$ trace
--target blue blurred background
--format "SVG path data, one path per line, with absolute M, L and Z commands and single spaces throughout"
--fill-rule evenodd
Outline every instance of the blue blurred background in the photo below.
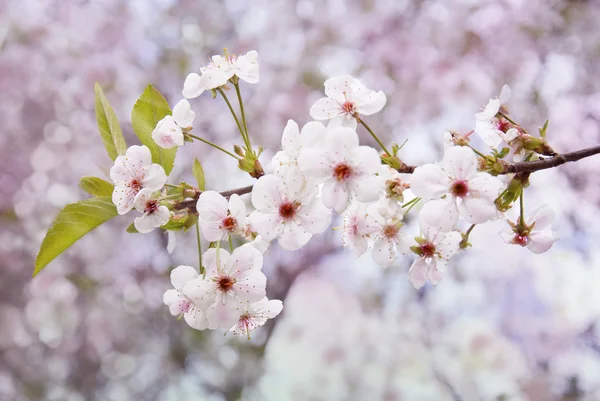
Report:
M 503 227 L 501 220 L 474 229 L 471 248 L 451 261 L 448 274 L 438 286 L 415 291 L 407 281 L 408 256 L 386 269 L 374 264 L 368 254 L 358 260 L 342 249 L 339 231 L 318 235 L 302 250 L 290 253 L 272 245 L 265 258 L 268 297 L 285 300 L 283 314 L 256 332 L 250 341 L 212 332 L 196 332 L 169 315 L 161 297 L 170 286 L 168 272 L 179 264 L 191 264 L 197 259 L 194 233 L 178 233 L 175 252 L 166 253 L 166 236 L 158 232 L 143 236 L 125 233 L 129 219 L 116 219 L 85 237 L 31 281 L 35 256 L 47 228 L 62 206 L 87 196 L 76 186 L 81 175 L 106 176 L 112 163 L 105 152 L 95 124 L 93 84 L 100 82 L 116 111 L 129 144 L 137 143 L 130 125 L 130 109 L 147 84 L 154 84 L 174 105 L 180 98 L 185 75 L 202 67 L 212 53 L 258 51 L 261 77 L 257 85 L 242 85 L 253 142 L 266 147 L 263 164 L 279 149 L 282 130 L 290 117 L 302 125 L 310 120 L 308 109 L 322 94 L 323 81 L 336 74 L 350 73 L 389 98 L 386 108 L 367 122 L 387 142 L 408 140 L 401 154 L 407 163 L 418 164 L 439 160 L 443 150 L 441 135 L 447 128 L 465 132 L 474 128 L 474 116 L 506 82 L 514 90 L 509 106 L 512 116 L 533 132 L 549 118 L 548 141 L 560 153 L 600 143 L 600 2 L 596 0 L 459 0 L 455 1 L 331 0 L 263 1 L 163 0 L 0 0 L 0 400 L 352 400 L 417 401 L 600 400 L 600 157 L 533 174 L 527 194 L 528 208 L 547 202 L 558 214 L 554 227 L 561 238 L 547 254 L 535 255 L 523 248 L 505 245 L 498 234 Z M 181 149 L 169 182 L 192 181 L 191 162 L 195 157 L 203 161 L 209 189 L 226 190 L 253 182 L 226 157 L 197 142 Z M 226 147 L 239 141 L 235 126 L 223 102 L 206 95 L 192 101 L 196 132 Z M 374 144 L 366 132 L 358 130 L 363 143 Z

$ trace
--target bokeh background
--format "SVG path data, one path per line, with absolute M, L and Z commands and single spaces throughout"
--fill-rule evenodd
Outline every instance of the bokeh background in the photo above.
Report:
M 0 400 L 356 400 L 415 401 L 600 400 L 600 156 L 533 175 L 525 207 L 547 203 L 558 213 L 554 228 L 562 238 L 543 256 L 501 242 L 502 221 L 475 228 L 470 249 L 452 260 L 447 277 L 437 286 L 415 291 L 407 282 L 408 256 L 385 270 L 374 264 L 368 254 L 358 260 L 341 249 L 339 231 L 318 235 L 302 250 L 291 253 L 272 245 L 265 258 L 269 297 L 284 300 L 284 313 L 255 333 L 251 341 L 213 332 L 196 332 L 169 315 L 162 301 L 172 267 L 197 261 L 194 233 L 177 233 L 177 249 L 168 255 L 164 234 L 127 235 L 128 217 L 116 219 L 84 238 L 32 280 L 34 257 L 51 220 L 65 204 L 87 197 L 76 185 L 82 175 L 106 176 L 111 164 L 95 127 L 93 84 L 100 81 L 117 112 L 129 144 L 137 143 L 130 126 L 130 110 L 145 86 L 151 83 L 177 103 L 185 76 L 226 47 L 232 54 L 258 49 L 261 79 L 256 86 L 243 85 L 252 140 L 267 147 L 263 163 L 277 150 L 285 121 L 309 122 L 308 107 L 322 95 L 322 82 L 330 76 L 349 72 L 388 96 L 386 109 L 366 121 L 388 142 L 407 142 L 401 155 L 413 165 L 438 160 L 442 153 L 441 134 L 449 128 L 464 132 L 474 127 L 474 116 L 505 83 L 512 87 L 511 115 L 531 131 L 550 119 L 548 139 L 557 151 L 569 151 L 600 143 L 600 2 L 596 0 L 456 0 L 369 0 L 225 1 L 203 0 L 0 0 Z M 198 142 L 181 148 L 170 181 L 191 180 L 191 162 L 195 156 L 204 163 L 209 189 L 224 190 L 253 182 L 227 158 Z M 191 103 L 196 113 L 195 132 L 227 147 L 240 140 L 224 103 L 206 94 Z M 372 144 L 367 134 L 360 130 L 362 142 Z

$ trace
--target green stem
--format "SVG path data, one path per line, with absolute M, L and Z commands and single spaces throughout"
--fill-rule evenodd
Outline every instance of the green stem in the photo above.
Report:
M 233 236 L 229 235 L 228 240 L 231 254 L 233 252 L 233 248 L 232 237 Z
M 466 232 L 465 235 L 468 240 L 468 238 L 471 232 L 474 228 L 476 225 L 477 224 L 472 224 Z
M 487 156 L 485 155 L 474 148 L 472 146 L 468 145 L 468 147 L 472 149 L 474 152 L 475 153 L 480 156 L 485 158 Z
M 518 125 L 515 121 L 510 118 L 505 114 L 502 112 L 498 112 L 499 115 L 514 125 Z
M 239 131 L 247 147 L 249 148 L 249 142 L 247 139 L 242 126 L 234 111 L 230 102 L 223 90 L 221 88 L 217 88 L 217 91 L 221 94 L 225 101 L 235 121 Z
M 236 82 L 234 85 L 236 92 L 240 108 L 243 126 L 244 127 L 247 143 L 248 150 L 251 150 L 250 138 L 249 135 L 245 116 L 245 112 L 244 108 L 241 94 L 239 86 L 240 85 Z
M 368 125 L 357 115 L 355 117 L 358 123 L 360 123 L 371 135 L 379 145 L 382 149 L 388 156 L 392 156 L 392 153 L 388 151 L 386 147 L 383 144 L 378 137 Z
M 520 225 L 523 229 L 525 227 L 524 210 L 524 189 L 521 189 L 520 200 Z
M 223 152 L 236 159 L 236 161 L 240 159 L 234 154 L 215 144 L 214 143 L 200 137 L 190 134 L 186 134 L 190 136 L 190 137 L 205 143 Z
M 408 214 L 408 213 L 414 206 L 418 204 L 421 199 L 422 198 L 414 198 L 417 200 L 415 201 L 411 204 L 410 205 L 406 210 L 404 213 L 404 215 Z
M 411 205 L 416 202 L 417 202 L 422 198 L 416 197 L 402 205 L 401 207 L 403 208 Z
M 200 274 L 205 274 L 205 272 L 204 268 L 202 264 L 202 255 L 201 240 L 199 227 L 199 223 L 197 221 L 196 223 L 196 227 L 197 243 L 199 262 L 199 268 Z

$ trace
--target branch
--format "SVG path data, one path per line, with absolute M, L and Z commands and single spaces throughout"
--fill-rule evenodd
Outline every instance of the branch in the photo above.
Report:
M 501 175 L 514 173 L 531 172 L 557 167 L 568 162 L 572 162 L 598 154 L 600 154 L 600 145 L 572 152 L 561 154 L 541 160 L 528 162 L 520 162 L 513 164 L 506 164 L 503 171 L 500 173 Z M 181 210 L 188 209 L 190 213 L 196 213 L 196 203 L 201 192 L 197 190 L 197 194 L 193 198 L 182 201 L 178 203 L 174 206 L 174 210 Z M 226 191 L 220 192 L 221 195 L 227 198 L 234 194 L 241 195 L 247 194 L 252 191 L 253 185 L 242 187 Z M 405 164 L 396 171 L 407 174 L 412 174 L 417 167 Z

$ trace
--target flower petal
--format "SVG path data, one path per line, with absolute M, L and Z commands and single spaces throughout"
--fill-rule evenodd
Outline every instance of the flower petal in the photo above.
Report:
M 554 242 L 558 239 L 552 231 L 540 231 L 534 230 L 529 236 L 529 241 L 527 245 L 528 249 L 534 253 L 539 254 L 545 252 L 551 248 Z
M 467 181 L 477 174 L 478 162 L 477 158 L 473 150 L 467 147 L 455 146 L 447 150 L 441 163 L 442 167 L 452 179 L 459 180 L 465 180 Z
M 246 206 L 244 202 L 238 194 L 232 194 L 229 199 L 229 210 L 232 217 L 236 219 L 238 226 L 241 226 L 245 224 L 246 212 Z
M 325 92 L 326 96 L 333 99 L 339 103 L 344 103 L 348 97 L 352 93 L 355 82 L 354 77 L 347 75 L 341 75 L 343 76 L 338 76 L 327 79 L 324 84 Z
M 322 179 L 331 175 L 331 164 L 327 152 L 321 149 L 312 148 L 310 149 L 302 149 L 298 158 L 298 165 L 301 171 L 311 177 Z
M 217 192 L 215 191 L 206 191 L 201 193 L 196 205 L 199 219 L 203 222 L 220 221 L 228 215 L 229 204 L 226 198 Z
M 197 330 L 203 330 L 208 328 L 208 322 L 205 311 L 201 309 L 195 307 L 189 312 L 184 314 L 184 319 L 189 326 Z
M 326 207 L 336 210 L 339 214 L 345 210 L 349 203 L 349 195 L 347 186 L 343 183 L 339 182 L 334 179 L 329 179 L 323 185 L 321 194 L 323 203 Z
M 309 203 L 304 205 L 298 209 L 296 217 L 302 227 L 307 231 L 313 234 L 316 234 L 324 231 L 329 226 L 331 219 L 331 212 L 322 202 L 320 198 L 313 198 Z
M 462 201 L 459 206 L 461 216 L 468 222 L 472 224 L 481 224 L 491 219 L 498 213 L 494 202 L 483 198 L 476 198 L 468 196 L 462 199 Z
M 411 179 L 411 190 L 416 196 L 428 199 L 435 199 L 440 197 L 447 193 L 449 188 L 450 180 L 448 176 L 440 166 L 435 164 L 426 164 L 416 168 Z
M 158 164 L 153 164 L 145 170 L 143 179 L 142 179 L 141 183 L 144 188 L 149 188 L 155 191 L 161 190 L 166 182 L 167 177 L 163 167 Z
M 220 270 L 224 268 L 227 264 L 230 257 L 229 252 L 224 249 L 210 248 L 203 254 L 203 259 L 202 263 L 205 268 L 205 273 L 207 278 L 213 277 L 218 275 Z
M 459 245 L 462 240 L 462 235 L 456 231 L 452 231 L 444 234 L 439 234 L 438 241 L 436 241 L 436 250 L 440 252 L 442 258 L 447 259 L 451 258 L 455 254 L 459 251 L 460 247 Z
M 372 255 L 375 262 L 383 266 L 387 266 L 393 263 L 396 259 L 396 254 L 395 245 L 392 240 L 378 239 L 373 245 Z
M 231 296 L 226 295 L 205 310 L 210 329 L 214 329 L 218 328 L 227 329 L 237 322 L 244 308 L 243 304 Z
M 554 210 L 547 205 L 541 205 L 533 210 L 526 219 L 527 223 L 530 225 L 535 222 L 534 230 L 537 231 L 544 230 L 551 227 L 551 225 L 555 218 L 555 214 Z
M 337 116 L 344 114 L 339 103 L 332 99 L 327 97 L 325 97 L 318 100 L 310 109 L 310 115 L 313 119 L 318 120 L 327 120 Z
M 300 135 L 301 145 L 302 148 L 317 147 L 322 140 L 325 136 L 327 132 L 327 128 L 321 122 L 317 121 L 312 121 L 307 123 L 302 127 Z
M 267 277 L 260 271 L 255 271 L 241 280 L 237 281 L 232 289 L 239 300 L 243 302 L 254 302 L 258 301 L 266 296 L 266 289 Z M 252 247 L 254 249 L 260 253 L 256 248 Z
M 370 175 L 365 175 L 367 174 L 353 177 L 349 180 L 348 184 L 353 194 L 358 201 L 363 202 L 372 202 L 378 199 L 381 188 L 381 183 L 378 176 Z
M 179 127 L 183 128 L 187 128 L 192 127 L 193 121 L 195 117 L 195 113 L 191 110 L 191 106 L 189 102 L 185 99 L 178 102 L 173 108 L 172 113 L 172 117 L 174 121 Z
M 363 96 L 356 100 L 356 110 L 358 114 L 367 115 L 371 115 L 380 111 L 385 106 L 387 99 L 385 94 L 381 91 L 377 92 L 369 90 L 369 92 Z
M 262 270 L 263 258 L 262 253 L 252 246 L 245 244 L 235 249 L 223 267 L 223 271 L 235 278 L 242 278 L 253 272 Z
M 279 205 L 284 202 L 282 198 L 285 193 L 285 187 L 281 178 L 274 175 L 265 175 L 256 182 L 252 190 L 251 199 L 253 206 L 258 210 L 278 210 Z
M 418 257 L 413 263 L 409 269 L 408 273 L 408 277 L 409 281 L 413 286 L 414 288 L 419 289 L 423 287 L 427 280 L 429 266 L 422 257 Z
M 170 276 L 171 283 L 175 289 L 180 291 L 187 282 L 192 280 L 198 278 L 199 275 L 197 270 L 190 266 L 184 265 L 180 265 L 171 271 Z
M 500 179 L 487 173 L 481 172 L 475 175 L 468 183 L 470 194 L 472 197 L 485 199 L 493 203 L 500 193 L 504 185 Z
M 191 280 L 184 284 L 181 292 L 199 308 L 203 309 L 209 306 L 215 302 L 217 291 L 217 285 L 215 281 L 204 279 L 200 277 L 195 279 Z
M 190 99 L 191 98 L 195 98 L 199 96 L 203 93 L 206 88 L 205 78 L 203 79 L 199 74 L 195 73 L 190 73 L 186 78 L 184 83 L 184 87 L 182 91 L 182 95 L 186 98 Z
M 350 150 L 350 152 L 348 160 L 354 169 L 364 174 L 374 174 L 379 171 L 381 166 L 381 162 L 379 154 L 374 148 L 367 146 L 359 146 Z
M 427 227 L 431 227 L 437 231 L 446 232 L 451 231 L 455 227 L 459 217 L 459 211 L 457 207 L 456 202 L 452 197 L 446 197 L 448 198 L 429 201 L 424 205 L 419 214 L 419 222 L 423 233 L 427 233 Z
M 295 121 L 290 119 L 287 123 L 284 129 L 281 142 L 282 148 L 287 154 L 293 158 L 297 158 L 300 152 L 301 148 L 300 133 L 298 125 Z
M 256 232 L 260 235 L 267 241 L 271 241 L 275 238 L 280 234 L 282 229 L 282 225 L 279 216 L 277 212 L 265 212 L 253 211 L 248 218 L 250 221 L 252 226 Z
M 282 233 L 278 241 L 279 245 L 284 249 L 289 250 L 296 250 L 300 248 L 305 245 L 309 241 L 312 236 L 312 234 L 299 225 L 296 221 L 287 221 L 283 226 Z

